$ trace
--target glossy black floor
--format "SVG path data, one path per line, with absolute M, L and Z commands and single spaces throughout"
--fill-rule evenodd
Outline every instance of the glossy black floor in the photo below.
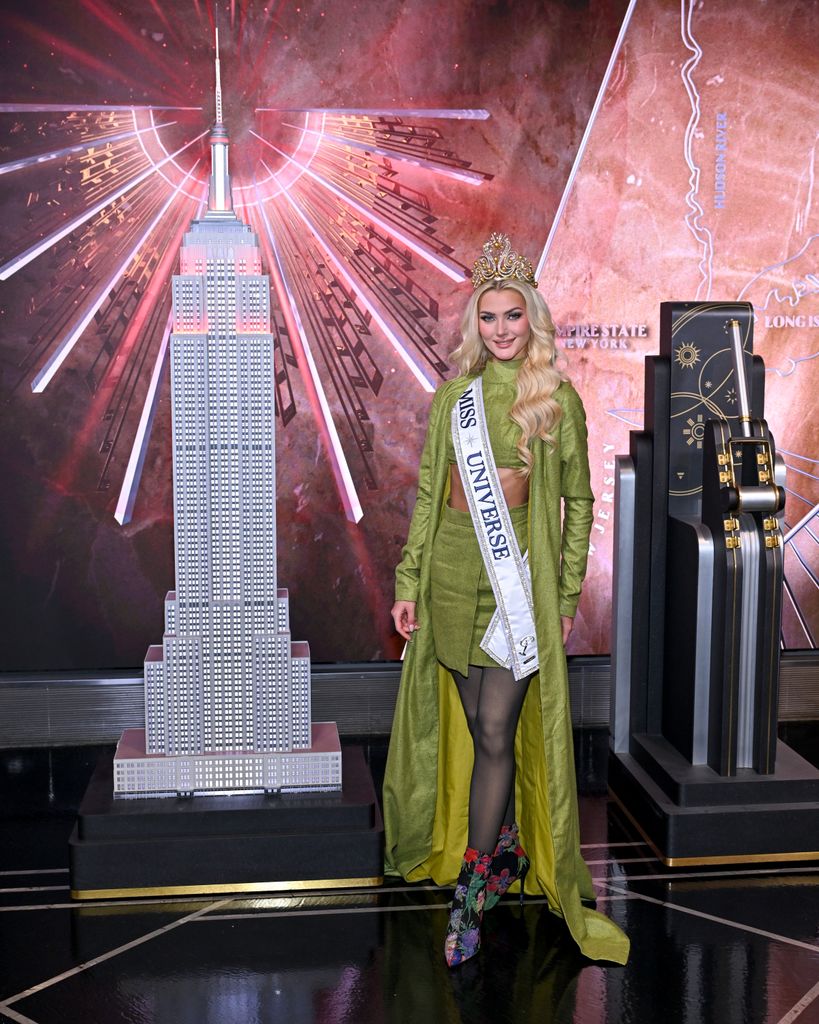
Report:
M 431 885 L 388 884 L 377 890 L 261 898 L 137 899 L 76 905 L 69 899 L 66 842 L 80 798 L 100 750 L 88 748 L 0 752 L 2 794 L 0 858 L 0 1021 L 72 1024 L 248 1024 L 278 1022 L 335 1024 L 539 1021 L 581 1024 L 816 1024 L 819 1020 L 819 864 L 671 871 L 664 868 L 618 818 L 606 798 L 606 735 L 587 731 L 576 736 L 583 848 L 599 894 L 598 907 L 617 921 L 632 938 L 632 956 L 626 968 L 593 964 L 577 955 L 559 923 L 538 900 L 502 903 L 485 920 L 483 949 L 475 960 L 450 973 L 441 955 L 449 893 Z M 818 764 L 819 726 L 791 727 L 785 739 Z M 377 782 L 383 773 L 384 744 L 366 747 Z

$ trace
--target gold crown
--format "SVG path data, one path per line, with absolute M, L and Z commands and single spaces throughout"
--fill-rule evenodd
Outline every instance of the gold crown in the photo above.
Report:
M 537 286 L 532 265 L 529 259 L 514 252 L 511 247 L 511 241 L 507 235 L 494 232 L 483 246 L 483 255 L 473 264 L 472 284 L 475 289 L 488 282 L 515 279 L 526 283 L 536 288 Z

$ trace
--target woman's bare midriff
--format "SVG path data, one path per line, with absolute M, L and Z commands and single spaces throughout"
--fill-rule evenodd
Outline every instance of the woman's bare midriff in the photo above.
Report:
M 499 479 L 508 507 L 513 508 L 524 504 L 528 501 L 529 493 L 528 479 L 522 477 L 517 469 L 500 466 L 497 470 Z M 450 487 L 449 504 L 454 509 L 465 512 L 469 511 L 462 481 L 457 466 L 451 463 L 450 468 Z

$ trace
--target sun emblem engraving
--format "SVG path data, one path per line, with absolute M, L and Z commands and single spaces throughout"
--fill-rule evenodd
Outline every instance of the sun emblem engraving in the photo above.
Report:
M 690 343 L 683 343 L 676 349 L 675 354 L 676 361 L 681 367 L 691 369 L 700 361 L 700 350 Z
M 704 419 L 702 414 L 698 414 L 696 420 L 689 417 L 687 420 L 688 427 L 682 430 L 683 436 L 687 438 L 686 443 L 690 446 L 695 444 L 698 449 L 702 449 L 704 434 Z

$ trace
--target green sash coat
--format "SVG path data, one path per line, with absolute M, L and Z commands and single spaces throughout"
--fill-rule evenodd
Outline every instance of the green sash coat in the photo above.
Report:
M 590 876 L 580 852 L 571 716 L 560 616 L 574 616 L 586 567 L 593 501 L 589 478 L 585 416 L 581 400 L 569 383 L 562 383 L 553 396 L 562 407 L 554 451 L 539 439 L 534 442 L 529 499 L 529 548 L 540 668 L 527 693 L 516 734 L 516 806 L 522 844 L 531 859 L 525 891 L 546 896 L 551 910 L 563 918 L 582 953 L 592 959 L 626 963 L 630 941 L 610 919 L 580 903 L 595 899 Z M 466 845 L 472 747 L 462 707 L 452 678 L 436 659 L 429 616 L 431 552 L 442 508 L 449 495 L 449 468 L 446 451 L 452 408 L 474 376 L 462 376 L 440 386 L 433 399 L 420 467 L 417 499 L 403 556 L 396 572 L 396 600 L 416 601 L 416 618 L 420 625 L 407 649 L 394 719 L 383 792 L 386 844 L 385 871 L 412 881 L 430 877 L 439 885 L 454 884 Z

